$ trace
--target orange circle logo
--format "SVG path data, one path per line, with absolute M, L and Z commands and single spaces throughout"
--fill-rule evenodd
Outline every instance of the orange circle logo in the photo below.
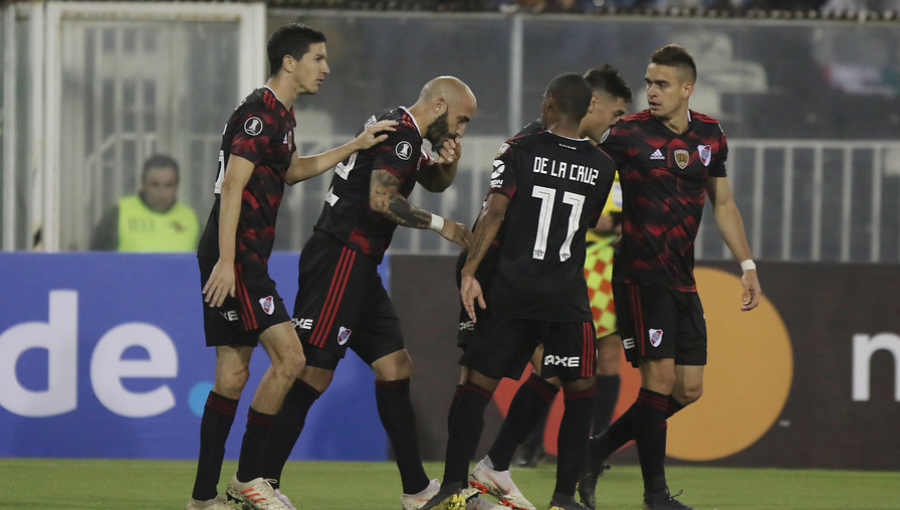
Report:
M 793 360 L 788 332 L 777 310 L 764 296 L 759 306 L 751 312 L 740 312 L 740 278 L 730 273 L 710 268 L 697 268 L 694 273 L 707 320 L 708 358 L 704 376 L 704 394 L 699 400 L 668 420 L 667 454 L 675 458 L 698 461 L 719 459 L 737 453 L 755 443 L 775 423 L 785 404 L 791 387 Z

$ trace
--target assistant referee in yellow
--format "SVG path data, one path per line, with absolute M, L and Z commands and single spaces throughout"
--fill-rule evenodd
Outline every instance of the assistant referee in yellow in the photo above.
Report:
M 177 201 L 176 197 L 179 181 L 179 167 L 174 159 L 165 155 L 154 155 L 146 160 L 143 167 L 140 191 L 136 194 L 124 196 L 104 214 L 91 239 L 90 249 L 126 252 L 193 252 L 197 248 L 199 227 L 196 215 L 190 207 Z

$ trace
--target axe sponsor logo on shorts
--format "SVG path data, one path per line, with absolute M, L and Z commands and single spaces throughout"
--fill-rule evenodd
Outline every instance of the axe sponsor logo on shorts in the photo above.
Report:
M 219 314 L 225 319 L 230 322 L 237 322 L 240 320 L 237 310 L 219 310 Z
M 292 323 L 295 329 L 302 330 L 312 330 L 314 322 L 314 320 L 309 318 L 292 318 Z
M 624 349 L 633 349 L 635 346 L 635 340 L 632 336 L 631 338 L 626 338 L 622 340 Z
M 548 355 L 544 357 L 544 364 L 574 368 L 580 366 L 580 357 L 563 357 L 552 355 Z

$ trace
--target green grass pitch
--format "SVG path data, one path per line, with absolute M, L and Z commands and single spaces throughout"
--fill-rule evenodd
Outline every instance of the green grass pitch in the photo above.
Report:
M 52 510 L 142 510 L 183 509 L 191 491 L 195 470 L 194 461 L 77 460 L 63 459 L 0 459 L 0 509 L 38 508 Z M 900 509 L 900 472 L 886 472 L 688 467 L 668 467 L 669 486 L 674 492 L 683 489 L 682 501 L 701 510 L 825 510 L 832 509 L 851 510 Z M 285 470 L 282 488 L 300 510 L 400 510 L 399 498 L 401 490 L 396 467 L 390 462 L 290 462 Z M 639 467 L 615 465 L 601 480 L 598 489 L 598 510 L 639 510 L 641 506 L 641 483 Z M 541 510 L 546 509 L 555 481 L 555 466 L 546 464 L 533 469 L 514 469 L 513 476 L 525 495 Z M 225 462 L 220 491 L 236 468 L 236 462 Z M 440 478 L 443 467 L 436 463 L 426 463 L 426 470 L 431 477 Z

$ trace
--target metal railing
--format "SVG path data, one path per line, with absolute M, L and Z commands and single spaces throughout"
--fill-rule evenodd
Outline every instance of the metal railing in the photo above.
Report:
M 745 224 L 748 239 L 757 259 L 779 261 L 900 262 L 900 142 L 855 142 L 820 140 L 729 140 L 729 179 Z M 432 194 L 417 187 L 409 199 L 412 203 L 443 216 L 471 225 L 479 211 L 486 191 L 492 160 L 504 139 L 497 137 L 466 137 L 463 143 L 465 150 L 455 184 L 442 194 Z M 331 179 L 326 177 L 300 184 L 296 189 L 286 191 L 276 244 L 276 249 L 299 250 L 308 236 L 320 212 Z M 457 253 L 456 247 L 428 230 L 417 230 L 398 227 L 390 253 L 447 255 Z M 717 232 L 713 215 L 708 205 L 696 244 L 696 258 L 708 260 L 730 259 L 731 255 Z M 299 149 L 306 153 L 321 151 L 347 141 L 348 136 L 304 142 Z

